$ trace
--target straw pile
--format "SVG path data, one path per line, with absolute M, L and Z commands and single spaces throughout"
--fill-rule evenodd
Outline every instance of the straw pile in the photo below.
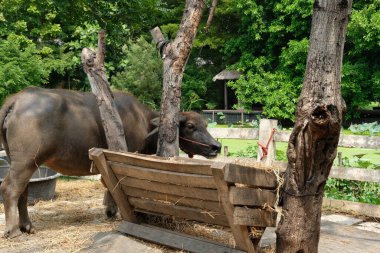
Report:
M 69 181 L 61 179 L 57 181 L 56 198 L 52 201 L 40 201 L 33 206 L 29 206 L 31 220 L 36 229 L 36 233 L 31 235 L 25 234 L 19 237 L 9 240 L 0 237 L 0 252 L 77 252 L 91 245 L 93 237 L 97 232 L 113 231 L 120 221 L 120 218 L 112 221 L 106 219 L 102 202 L 103 193 L 104 189 L 100 182 L 87 180 L 71 180 Z M 2 224 L 0 227 L 1 234 L 4 230 L 5 226 Z M 1 213 L 4 212 L 2 204 L 1 206 Z
M 36 233 L 31 235 L 25 234 L 19 237 L 9 240 L 0 237 L 0 252 L 14 253 L 19 252 L 40 252 L 44 253 L 67 252 L 79 252 L 92 244 L 94 235 L 100 232 L 108 232 L 115 231 L 117 226 L 122 222 L 120 218 L 113 220 L 106 219 L 102 202 L 104 188 L 99 181 L 83 180 L 80 179 L 72 180 L 59 179 L 57 182 L 56 195 L 55 199 L 51 201 L 39 201 L 34 205 L 29 207 L 29 212 L 32 222 L 36 229 Z M 230 233 L 219 230 L 215 227 L 204 226 L 194 223 L 179 221 L 174 221 L 170 218 L 151 216 L 144 220 L 152 224 L 159 224 L 160 226 L 210 239 L 229 244 L 233 244 L 233 238 Z M 175 250 L 141 241 L 151 247 L 159 248 L 165 253 L 178 253 L 183 251 Z M 4 231 L 5 226 L 3 223 L 0 227 L 0 234 Z M 1 203 L 0 208 L 0 213 L 4 213 L 3 206 Z

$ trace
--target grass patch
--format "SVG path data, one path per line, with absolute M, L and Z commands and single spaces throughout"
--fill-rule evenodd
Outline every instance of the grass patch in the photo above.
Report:
M 349 148 L 343 147 L 338 147 L 338 152 L 342 152 L 342 157 L 346 160 L 347 166 L 357 167 L 361 167 L 357 158 L 361 158 L 360 159 L 363 163 L 367 161 L 373 164 L 380 166 L 380 149 Z M 217 140 L 223 144 L 222 151 L 224 146 L 228 146 L 229 153 L 231 156 L 244 157 L 256 157 L 257 151 L 257 140 L 228 139 L 219 139 Z M 280 157 L 277 158 L 277 160 L 287 160 L 286 155 L 287 147 L 288 143 L 284 142 L 276 142 L 277 155 L 280 154 Z M 337 165 L 338 161 L 336 157 L 334 164 Z M 245 153 L 248 156 L 244 156 Z

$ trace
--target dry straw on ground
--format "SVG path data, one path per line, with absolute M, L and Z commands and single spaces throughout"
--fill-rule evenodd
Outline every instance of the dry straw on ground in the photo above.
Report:
M 29 207 L 31 220 L 36 229 L 36 233 L 31 235 L 23 234 L 22 236 L 9 240 L 0 237 L 0 252 L 77 252 L 87 247 L 92 244 L 92 238 L 97 232 L 113 231 L 121 219 L 117 219 L 112 221 L 106 219 L 102 202 L 102 198 L 104 189 L 100 182 L 96 181 L 82 180 L 57 180 L 56 198 L 52 201 L 40 201 L 34 205 Z M 0 230 L 4 231 L 5 226 L 0 224 Z M 3 214 L 3 205 L 1 205 L 1 211 Z
M 113 220 L 108 220 L 104 213 L 104 207 L 102 203 L 104 188 L 99 181 L 84 180 L 80 179 L 72 180 L 59 179 L 57 182 L 56 195 L 55 199 L 51 201 L 39 201 L 34 205 L 29 207 L 32 222 L 36 229 L 36 234 L 23 234 L 22 236 L 8 240 L 0 237 L 0 253 L 33 252 L 53 253 L 58 252 L 79 252 L 90 246 L 93 242 L 93 236 L 100 232 L 108 232 L 115 231 L 117 226 L 122 222 L 120 218 Z M 144 218 L 151 224 L 156 224 L 171 229 L 233 245 L 233 237 L 229 232 L 225 232 L 215 227 L 204 226 L 194 223 L 189 223 L 181 221 L 176 221 L 166 217 L 149 216 Z M 152 247 L 161 249 L 165 253 L 182 252 L 153 244 L 142 242 Z M 4 231 L 5 226 L 0 224 L 0 232 Z M 0 212 L 3 213 L 3 205 L 0 205 Z

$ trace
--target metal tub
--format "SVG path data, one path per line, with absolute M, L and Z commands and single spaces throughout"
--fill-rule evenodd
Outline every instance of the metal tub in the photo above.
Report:
M 54 198 L 57 178 L 60 174 L 52 170 L 45 166 L 40 166 L 37 170 L 33 175 L 29 182 L 28 187 L 28 202 L 34 202 L 38 200 L 50 200 Z M 2 183 L 7 174 L 9 169 L 9 165 L 5 157 L 0 157 L 0 184 Z M 0 194 L 0 201 L 3 201 L 1 193 Z

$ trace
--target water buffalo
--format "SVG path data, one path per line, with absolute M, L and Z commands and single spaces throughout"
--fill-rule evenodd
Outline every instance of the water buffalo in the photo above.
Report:
M 14 237 L 23 232 L 32 232 L 33 228 L 27 212 L 27 184 L 33 173 L 41 164 L 45 164 L 54 170 L 65 175 L 91 175 L 90 168 L 91 163 L 88 157 L 88 150 L 93 147 L 107 148 L 107 146 L 96 99 L 93 94 L 59 89 L 45 89 L 34 87 L 29 87 L 7 99 L 0 112 L 0 139 L 4 146 L 11 163 L 9 172 L 0 187 L 3 196 L 6 220 L 5 237 Z M 158 114 L 142 104 L 132 96 L 121 92 L 115 92 L 114 95 L 117 108 L 123 122 L 126 139 L 129 151 L 150 154 L 155 153 L 157 148 L 157 136 L 156 125 Z M 188 154 L 197 154 L 207 157 L 215 157 L 221 148 L 220 143 L 213 139 L 206 129 L 206 125 L 198 113 L 191 112 L 185 112 L 180 114 L 180 147 Z M 17 216 L 17 208 L 19 213 L 19 220 Z

